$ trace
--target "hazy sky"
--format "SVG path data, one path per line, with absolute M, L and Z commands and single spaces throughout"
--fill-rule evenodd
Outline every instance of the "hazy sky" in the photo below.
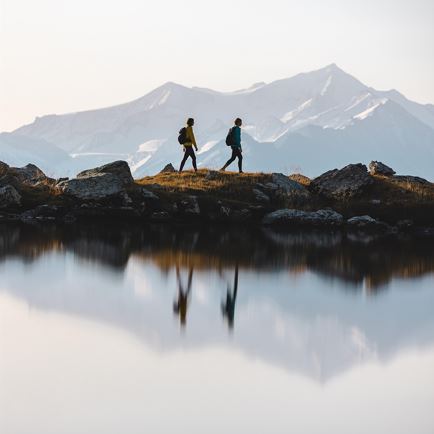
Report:
M 320 68 L 333 62 L 365 83 L 380 89 L 396 88 L 413 100 L 434 103 L 434 0 L 254 0 L 155 0 L 0 0 L 0 131 L 9 130 L 32 121 L 35 116 L 103 107 L 137 98 L 167 81 L 173 81 L 189 86 L 202 86 L 222 90 L 232 90 L 249 86 L 258 81 L 269 81 Z

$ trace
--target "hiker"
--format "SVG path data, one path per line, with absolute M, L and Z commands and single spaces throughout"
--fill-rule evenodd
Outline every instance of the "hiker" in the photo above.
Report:
M 182 172 L 183 168 L 188 157 L 191 157 L 194 170 L 197 172 L 196 157 L 193 146 L 197 152 L 198 150 L 193 130 L 194 120 L 192 117 L 187 120 L 187 126 L 180 130 L 178 140 L 181 145 L 183 145 L 184 156 L 181 162 L 179 172 Z
M 242 168 L 242 159 L 243 161 L 241 142 L 241 132 L 242 120 L 239 118 L 237 118 L 234 123 L 235 125 L 230 129 L 226 139 L 226 144 L 232 148 L 232 156 L 220 170 L 223 171 L 238 157 L 238 163 L 239 173 L 243 173 Z
M 189 271 L 188 277 L 187 288 L 185 288 L 181 280 L 180 271 L 178 264 L 176 267 L 176 274 L 178 286 L 178 297 L 173 306 L 174 314 L 179 315 L 181 327 L 185 327 L 186 323 L 187 313 L 190 296 L 191 292 L 191 288 L 193 275 L 193 268 L 191 267 Z

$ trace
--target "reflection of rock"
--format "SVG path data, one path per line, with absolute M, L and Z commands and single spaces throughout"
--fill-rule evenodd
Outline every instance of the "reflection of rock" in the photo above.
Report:
M 263 228 L 263 232 L 267 238 L 277 245 L 288 247 L 295 247 L 308 248 L 312 247 L 331 248 L 334 246 L 338 246 L 343 240 L 343 233 L 340 231 L 327 232 L 321 231 L 305 231 L 287 232 L 289 231 L 282 232 L 278 232 L 270 228 Z
M 10 185 L 7 185 L 3 187 L 0 187 L 0 208 L 3 208 L 19 206 L 21 203 L 21 196 L 14 187 Z
M 183 214 L 193 216 L 199 216 L 200 214 L 200 209 L 198 201 L 196 196 L 192 195 L 188 196 L 187 196 L 177 204 L 177 207 L 179 211 Z
M 116 161 L 116 162 L 92 169 L 84 171 L 78 174 L 77 178 L 61 182 L 56 185 L 56 188 L 65 194 L 76 197 L 80 199 L 88 199 L 97 200 L 112 196 L 117 195 L 123 192 L 125 187 L 132 184 L 133 180 L 128 164 L 123 161 Z
M 396 173 L 393 169 L 381 162 L 376 161 L 372 161 L 369 165 L 369 171 L 371 175 L 392 176 Z
M 329 199 L 344 200 L 351 199 L 362 194 L 373 183 L 373 179 L 369 174 L 365 165 L 361 164 L 351 164 L 339 170 L 337 169 L 331 170 L 321 175 L 313 180 L 310 185 L 311 190 Z
M 320 210 L 313 212 L 304 211 L 293 209 L 282 209 L 266 215 L 263 220 L 263 224 L 268 225 L 293 225 L 297 224 L 302 225 L 310 225 L 317 226 L 321 225 L 328 226 L 339 226 L 343 224 L 343 216 L 340 214 L 332 210 Z
M 347 220 L 347 224 L 350 228 L 359 229 L 385 229 L 389 228 L 386 224 L 367 215 L 362 216 L 358 216 L 351 218 Z

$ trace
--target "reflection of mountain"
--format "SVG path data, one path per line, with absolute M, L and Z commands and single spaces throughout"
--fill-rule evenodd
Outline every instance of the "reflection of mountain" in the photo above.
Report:
M 165 227 L 116 229 L 91 227 L 58 228 L 47 226 L 0 226 L 0 288 L 27 301 L 32 307 L 69 313 L 108 323 L 134 333 L 154 348 L 164 352 L 184 347 L 197 349 L 206 346 L 233 346 L 248 355 L 324 381 L 363 361 L 374 358 L 385 359 L 408 347 L 432 344 L 434 335 L 434 319 L 432 315 L 434 255 L 430 242 L 422 240 L 378 240 L 367 246 L 348 241 L 341 233 L 281 233 L 254 231 L 224 232 L 211 229 L 197 232 L 185 229 L 178 231 Z M 184 281 L 188 267 L 194 267 L 193 298 L 188 314 L 186 339 L 181 340 L 171 308 L 177 287 L 174 270 L 176 264 L 183 265 Z M 235 311 L 235 334 L 228 344 L 228 334 L 221 315 L 220 308 L 237 261 L 240 265 L 239 287 Z M 388 290 L 366 299 L 364 289 L 371 291 L 380 284 Z

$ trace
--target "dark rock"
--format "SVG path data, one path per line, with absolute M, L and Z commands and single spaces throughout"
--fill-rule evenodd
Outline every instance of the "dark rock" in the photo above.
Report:
M 373 179 L 369 174 L 365 165 L 361 164 L 351 164 L 339 170 L 335 169 L 327 172 L 314 179 L 310 185 L 310 190 L 330 199 L 341 200 L 346 200 L 351 199 L 360 195 L 373 183 Z
M 7 186 L 0 187 L 0 208 L 6 209 L 5 208 L 20 206 L 21 202 L 21 196 L 14 187 L 10 185 L 5 185 Z
M 392 176 L 396 173 L 393 169 L 381 162 L 376 161 L 372 161 L 369 165 L 369 171 L 371 175 L 377 175 L 388 176 L 386 177 Z
M 178 205 L 178 210 L 187 215 L 195 216 L 199 216 L 200 214 L 200 209 L 198 201 L 196 196 L 188 196 L 176 205 Z
M 176 170 L 172 164 L 170 163 L 166 165 L 159 173 L 172 173 L 176 172 Z
M 146 201 L 147 200 L 155 201 L 159 200 L 159 197 L 157 195 L 150 191 L 144 188 L 142 188 L 141 191 L 142 195 Z
M 76 178 L 78 179 L 94 177 L 104 174 L 108 174 L 113 175 L 125 186 L 131 185 L 134 181 L 128 163 L 125 161 L 120 160 L 95 168 L 86 170 L 79 173 Z
M 409 228 L 413 227 L 414 224 L 413 220 L 407 219 L 403 219 L 405 220 L 399 220 L 396 224 L 397 227 L 401 230 L 409 229 Z
M 256 201 L 262 203 L 269 203 L 270 201 L 270 197 L 268 196 L 260 190 L 255 188 L 252 191 L 254 195 Z
M 157 212 L 153 212 L 151 216 L 151 220 L 157 222 L 165 222 L 170 220 L 171 218 L 170 214 L 168 212 L 164 211 L 155 211 Z
M 348 219 L 346 223 L 349 230 L 355 230 L 365 232 L 381 232 L 392 231 L 391 227 L 385 223 L 375 219 L 367 215 L 362 216 L 356 216 Z
M 343 216 L 335 211 L 326 209 L 313 212 L 304 211 L 295 209 L 281 209 L 266 215 L 263 219 L 263 224 L 268 225 L 279 225 L 296 224 L 301 225 L 324 226 L 339 226 L 343 224 Z
M 54 219 L 62 215 L 62 208 L 52 205 L 45 204 L 37 207 L 33 209 L 23 212 L 19 217 L 24 220 L 29 219 L 45 219 L 49 220 Z
M 69 179 L 69 177 L 60 177 L 62 178 L 58 178 L 56 181 L 56 185 L 57 184 L 64 181 L 68 181 Z
M 0 177 L 4 176 L 8 173 L 9 167 L 10 166 L 1 161 L 0 162 Z

